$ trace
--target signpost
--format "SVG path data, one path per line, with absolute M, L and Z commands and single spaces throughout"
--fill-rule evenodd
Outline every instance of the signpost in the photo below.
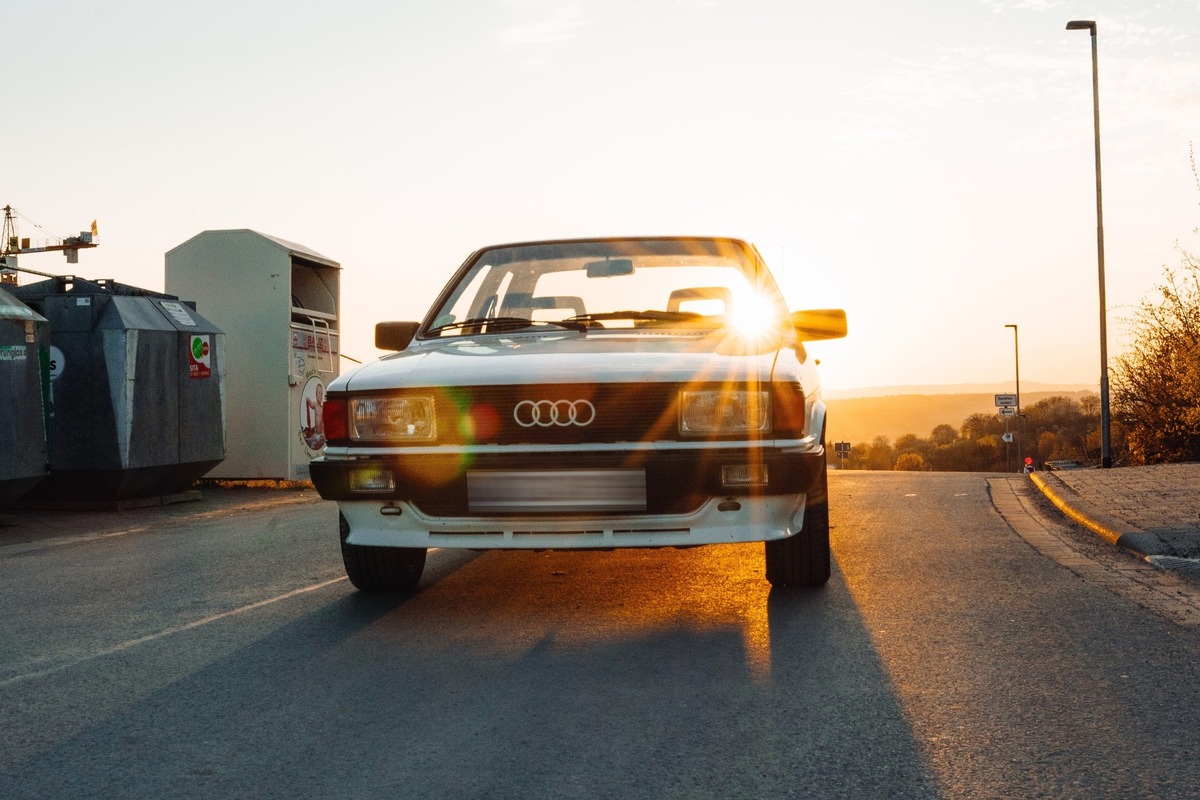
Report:
M 835 453 L 839 461 L 839 469 L 844 468 L 844 461 L 849 455 L 851 448 L 850 442 L 836 442 L 834 445 Z
M 995 394 L 994 398 L 999 416 L 1005 418 L 1005 431 L 1001 439 L 1006 443 L 1006 465 L 1011 470 L 1011 451 L 1010 446 L 1014 440 L 1013 434 L 1008 431 L 1008 418 L 1016 416 L 1016 408 L 1019 397 L 1015 394 Z

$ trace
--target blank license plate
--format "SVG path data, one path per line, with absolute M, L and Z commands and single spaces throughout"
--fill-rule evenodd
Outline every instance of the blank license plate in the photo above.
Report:
M 468 506 L 471 513 L 592 513 L 646 511 L 645 470 L 530 470 L 526 471 L 469 471 L 467 475 Z

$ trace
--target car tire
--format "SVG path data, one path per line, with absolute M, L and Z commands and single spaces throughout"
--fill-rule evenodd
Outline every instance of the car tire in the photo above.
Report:
M 348 544 L 346 540 L 350 530 L 348 522 L 343 515 L 339 514 L 339 523 L 342 557 L 346 573 L 352 585 L 362 592 L 409 592 L 417 586 L 422 575 L 427 553 L 426 548 L 401 548 L 366 546 Z
M 820 587 L 827 582 L 831 573 L 828 496 L 828 480 L 826 468 L 822 465 L 819 476 L 807 495 L 802 529 L 789 538 L 765 542 L 766 578 L 774 587 Z

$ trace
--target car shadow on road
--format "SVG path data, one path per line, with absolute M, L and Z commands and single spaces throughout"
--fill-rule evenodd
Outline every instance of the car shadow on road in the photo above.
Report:
M 8 771 L 4 796 L 156 796 L 351 797 L 393 792 L 407 797 L 933 797 L 920 751 L 840 573 L 821 591 L 769 592 L 757 571 L 761 545 L 652 553 L 460 555 L 438 560 L 417 593 L 401 598 L 350 593 L 321 600 L 316 607 L 229 650 L 224 656 L 142 695 L 137 676 L 183 656 L 183 639 L 108 657 L 104 681 L 129 684 L 129 702 Z

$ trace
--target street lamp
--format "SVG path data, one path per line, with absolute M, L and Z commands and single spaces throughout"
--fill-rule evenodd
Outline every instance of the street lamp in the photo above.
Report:
M 1101 362 L 1100 389 L 1101 419 L 1101 467 L 1108 468 L 1112 465 L 1111 450 L 1109 392 L 1107 348 L 1104 249 L 1102 210 L 1100 130 L 1099 125 L 1098 92 L 1097 27 L 1095 21 L 1074 20 L 1067 23 L 1066 30 L 1086 30 L 1090 31 L 1092 59 L 1096 192 L 1097 220 L 1097 245 L 1099 289 L 1100 356 Z
M 1019 349 L 1018 326 L 1015 324 L 1006 324 L 1005 328 L 1012 328 L 1014 332 L 1014 351 L 1016 374 L 1016 406 L 1017 428 L 1018 450 L 1018 464 L 1023 470 L 1024 460 L 1022 425 L 1023 418 L 1021 412 L 1019 370 Z

